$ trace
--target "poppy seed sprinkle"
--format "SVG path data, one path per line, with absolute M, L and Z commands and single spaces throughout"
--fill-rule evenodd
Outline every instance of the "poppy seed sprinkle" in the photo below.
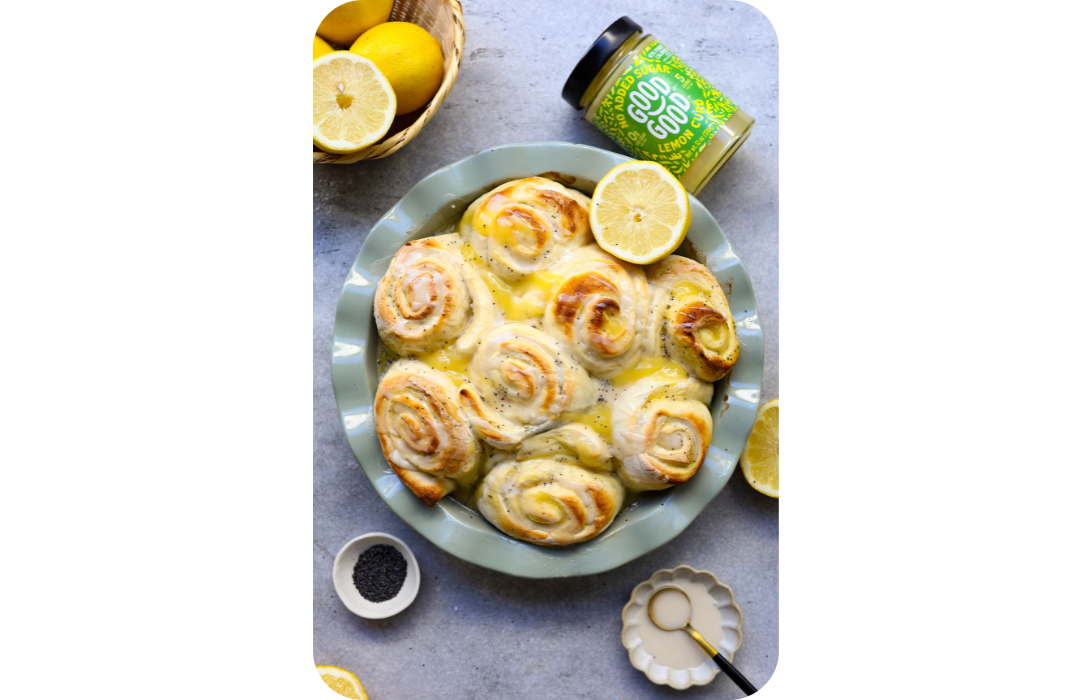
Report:
M 395 597 L 403 586 L 407 573 L 407 563 L 404 557 L 394 546 L 386 544 L 378 544 L 370 547 L 359 555 L 353 570 L 353 584 L 364 598 L 375 603 L 387 601 Z

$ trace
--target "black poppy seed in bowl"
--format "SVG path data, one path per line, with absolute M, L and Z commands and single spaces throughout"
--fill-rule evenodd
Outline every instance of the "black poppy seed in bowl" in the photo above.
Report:
M 370 547 L 359 555 L 353 570 L 353 583 L 361 595 L 370 602 L 380 603 L 394 598 L 402 588 L 407 574 L 407 561 L 394 545 L 378 544 Z

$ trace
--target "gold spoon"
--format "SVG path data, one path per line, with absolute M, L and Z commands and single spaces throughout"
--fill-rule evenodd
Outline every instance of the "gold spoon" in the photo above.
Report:
M 689 623 L 692 605 L 686 593 L 677 586 L 668 585 L 657 589 L 650 598 L 647 608 L 650 619 L 659 628 L 666 631 L 682 630 L 688 633 L 713 660 L 721 670 L 733 680 L 748 696 L 758 691 L 728 660 L 703 638 L 701 634 Z M 673 595 L 661 599 L 660 611 L 656 612 L 656 601 L 666 591 L 676 592 L 681 599 Z M 674 606 L 671 605 L 670 597 L 675 597 Z M 685 601 L 685 609 L 680 605 Z

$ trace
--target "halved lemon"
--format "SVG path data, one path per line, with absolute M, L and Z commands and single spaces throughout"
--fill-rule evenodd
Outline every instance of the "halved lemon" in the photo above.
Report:
M 754 489 L 771 497 L 779 498 L 779 415 L 778 398 L 766 403 L 759 409 L 754 426 L 741 456 L 741 464 L 744 476 Z
M 378 141 L 390 128 L 396 112 L 396 97 L 391 85 L 372 61 L 347 51 L 338 51 L 316 58 L 313 63 L 313 140 L 315 145 L 327 152 L 342 154 L 356 152 Z
M 604 250 L 621 259 L 636 264 L 648 264 L 664 258 L 675 250 L 685 238 L 691 219 L 689 199 L 686 191 L 676 178 L 664 167 L 651 161 L 630 161 L 615 167 L 600 180 L 594 191 L 591 203 L 590 222 L 595 239 Z
M 324 682 L 332 689 L 340 695 L 357 700 L 367 700 L 367 695 L 357 677 L 351 672 L 335 666 L 325 665 L 317 665 L 316 668 Z

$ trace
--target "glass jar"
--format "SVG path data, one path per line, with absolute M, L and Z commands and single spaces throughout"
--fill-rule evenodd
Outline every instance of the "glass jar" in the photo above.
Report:
M 658 162 L 674 174 L 691 194 L 698 195 L 750 134 L 755 120 L 747 114 L 629 17 L 624 16 L 615 22 L 597 39 L 578 63 L 563 87 L 562 97 L 577 109 L 586 109 L 584 116 L 635 158 Z

